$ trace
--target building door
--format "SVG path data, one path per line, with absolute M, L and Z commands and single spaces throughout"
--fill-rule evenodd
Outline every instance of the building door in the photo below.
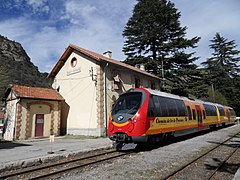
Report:
M 44 124 L 44 114 L 36 114 L 35 130 L 35 135 L 36 137 L 43 136 Z
M 197 105 L 195 106 L 197 114 L 198 126 L 199 130 L 202 130 L 203 125 L 202 124 L 202 116 L 201 109 L 199 105 Z

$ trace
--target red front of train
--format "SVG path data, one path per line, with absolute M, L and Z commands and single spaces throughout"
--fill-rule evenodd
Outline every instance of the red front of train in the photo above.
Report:
M 136 89 L 132 89 L 121 95 L 118 99 L 113 108 L 109 118 L 108 134 L 110 139 L 114 141 L 119 143 L 142 142 L 146 140 L 146 136 L 144 136 L 146 131 L 149 127 L 149 122 L 147 122 L 148 103 L 149 101 L 150 93 L 146 90 L 142 88 L 138 88 Z

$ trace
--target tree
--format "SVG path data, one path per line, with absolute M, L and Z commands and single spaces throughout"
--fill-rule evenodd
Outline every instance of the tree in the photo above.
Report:
M 179 19 L 181 15 L 180 14 L 175 7 L 174 4 L 167 0 L 138 0 L 138 2 L 134 8 L 132 17 L 128 21 L 123 32 L 123 35 L 126 39 L 124 44 L 123 51 L 127 56 L 125 62 L 131 65 L 144 64 L 147 71 L 164 78 L 165 73 L 169 74 L 173 77 L 179 76 L 177 69 L 195 69 L 196 67 L 193 63 L 197 58 L 191 56 L 195 53 L 187 53 L 183 51 L 189 47 L 193 48 L 197 46 L 194 45 L 201 39 L 197 37 L 190 39 L 185 38 L 187 27 L 181 27 Z M 173 79 L 167 79 L 166 82 L 173 82 Z
M 240 58 L 236 56 L 240 53 L 240 51 L 235 49 L 237 46 L 234 40 L 230 41 L 229 41 L 220 35 L 220 33 L 216 33 L 215 37 L 211 40 L 209 40 L 213 43 L 208 46 L 212 49 L 213 49 L 212 57 L 208 58 L 207 61 L 202 63 L 202 64 L 206 66 L 206 68 L 212 76 L 213 78 L 217 77 L 232 78 L 236 77 L 239 71 L 239 62 Z
M 221 93 L 226 99 L 227 105 L 234 107 L 239 110 L 240 104 L 239 99 L 240 95 L 239 79 L 240 81 L 239 72 L 239 64 L 240 56 L 239 58 L 240 51 L 236 49 L 237 45 L 236 45 L 234 40 L 229 41 L 229 40 L 221 36 L 220 33 L 216 33 L 212 40 L 210 40 L 211 44 L 208 46 L 213 50 L 212 57 L 208 58 L 205 62 L 201 63 L 205 66 L 205 71 L 207 75 L 206 77 L 206 81 L 208 85 L 214 87 L 215 91 Z M 221 103 L 221 102 L 216 99 L 217 103 Z

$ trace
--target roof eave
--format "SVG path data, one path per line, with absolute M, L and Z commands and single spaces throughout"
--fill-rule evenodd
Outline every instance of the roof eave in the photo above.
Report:
M 91 58 L 100 62 L 103 61 L 109 63 L 126 68 L 130 69 L 134 71 L 156 79 L 161 80 L 160 78 L 150 73 L 146 72 L 134 67 L 119 61 L 117 63 L 116 60 L 110 58 L 102 57 L 99 55 L 94 56 L 94 55 L 90 54 L 93 52 L 90 52 L 90 53 L 84 51 L 87 51 L 89 50 L 85 50 L 83 51 L 81 48 L 73 44 L 69 44 L 69 45 L 60 58 L 57 63 L 53 68 L 47 77 L 49 78 L 53 77 L 57 76 L 56 75 L 65 63 L 67 59 L 74 50 L 75 50 Z
M 124 68 L 129 69 L 138 73 L 140 73 L 146 76 L 150 76 L 152 78 L 160 80 L 162 79 L 152 74 L 147 72 L 135 67 L 119 61 L 118 63 L 109 61 L 111 60 L 110 58 L 108 62 L 108 60 L 104 59 L 100 59 L 100 61 L 104 61 L 106 63 L 111 63 L 111 64 L 119 66 Z M 117 60 L 112 60 L 115 61 Z
M 69 45 L 64 52 L 58 61 L 52 69 L 50 73 L 48 74 L 47 78 L 55 77 L 56 75 L 65 63 L 67 59 L 72 52 L 73 50 L 71 46 Z
M 58 99 L 44 98 L 40 98 L 30 97 L 26 97 L 22 96 L 24 97 L 18 97 L 21 99 L 28 99 L 41 100 L 55 101 L 65 101 L 65 99 Z

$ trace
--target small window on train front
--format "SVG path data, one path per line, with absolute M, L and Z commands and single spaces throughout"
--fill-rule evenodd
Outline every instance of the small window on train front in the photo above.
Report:
M 196 113 L 195 109 L 192 109 L 193 119 L 196 120 Z
M 192 114 L 191 110 L 189 106 L 187 106 L 188 117 L 190 121 L 191 119 L 192 121 Z

